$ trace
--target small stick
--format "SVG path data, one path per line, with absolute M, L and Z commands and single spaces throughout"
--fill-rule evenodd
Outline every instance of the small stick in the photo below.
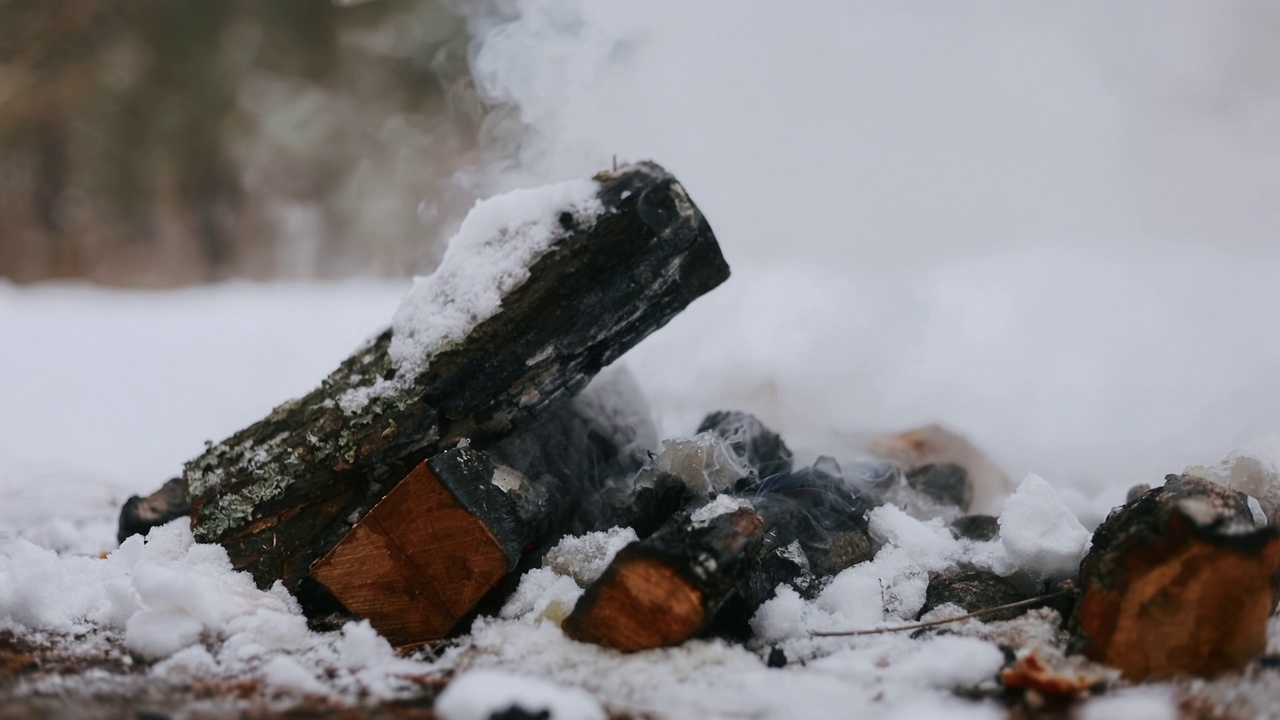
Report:
M 917 623 L 894 627 L 859 630 L 837 631 L 817 631 L 809 632 L 810 636 L 821 637 L 862 636 L 927 628 L 979 617 L 987 614 L 1027 606 L 1064 596 L 1072 592 L 1068 590 L 1061 590 L 1056 592 L 1002 605 L 985 608 L 963 615 L 951 618 Z

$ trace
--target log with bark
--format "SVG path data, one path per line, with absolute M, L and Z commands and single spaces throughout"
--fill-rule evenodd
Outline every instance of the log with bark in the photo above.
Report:
M 331 551 L 312 565 L 311 574 L 348 610 L 365 618 L 395 645 L 408 645 L 444 637 L 512 572 L 533 566 L 544 551 L 565 535 L 617 524 L 621 509 L 597 505 L 587 508 L 586 500 L 600 496 L 606 484 L 634 476 L 644 462 L 646 445 L 629 434 L 635 425 L 617 425 L 601 414 L 600 395 L 613 395 L 614 389 L 596 380 L 583 394 L 555 407 L 543 421 L 494 443 L 464 445 L 438 454 L 418 466 L 361 520 Z M 605 414 L 619 406 L 604 407 Z
M 451 503 L 473 512 L 465 491 L 442 482 L 452 500 L 431 484 L 448 464 L 460 484 L 488 482 L 460 452 L 423 463 L 465 440 L 483 443 L 512 435 L 582 389 L 593 375 L 729 275 L 711 228 L 678 182 L 658 165 L 642 163 L 598 176 L 589 203 L 563 207 L 550 215 L 549 239 L 529 253 L 528 264 L 489 277 L 456 267 L 469 259 L 447 254 L 432 294 L 419 299 L 418 316 L 471 319 L 464 333 L 449 325 L 441 341 L 415 348 L 399 320 L 350 358 L 309 395 L 279 406 L 266 418 L 219 443 L 186 465 L 183 478 L 190 497 L 193 533 L 198 540 L 223 544 L 235 568 L 249 571 L 261 586 L 280 580 L 308 607 L 328 597 L 310 578 L 312 564 L 332 550 L 377 503 L 398 499 L 427 508 Z M 471 229 L 489 224 L 481 255 L 503 257 L 503 242 L 547 225 L 541 217 L 479 219 Z M 494 532 L 505 520 L 480 516 L 467 537 L 501 554 L 486 553 L 483 568 L 512 567 L 518 544 Z M 440 288 L 464 294 L 488 293 L 496 298 L 496 311 L 480 315 Z M 476 289 L 476 279 L 503 283 Z
M 1280 558 L 1280 535 L 1275 527 L 1256 525 L 1245 495 L 1198 477 L 1170 475 L 1163 487 L 1151 488 L 1112 513 L 1094 534 L 1092 547 L 1080 565 L 1081 597 L 1071 621 L 1078 648 L 1091 658 L 1117 668 L 1133 680 L 1188 674 L 1210 677 L 1241 668 L 1265 651 L 1267 623 L 1275 607 L 1273 581 Z
M 720 498 L 692 511 L 684 511 L 652 535 L 621 550 L 603 575 L 587 589 L 561 627 L 570 638 L 629 652 L 676 644 L 688 639 L 709 625 L 717 610 L 757 567 L 764 541 L 764 522 L 750 506 Z

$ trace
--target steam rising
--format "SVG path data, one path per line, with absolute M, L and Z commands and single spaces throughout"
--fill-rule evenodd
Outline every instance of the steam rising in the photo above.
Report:
M 1186 464 L 1212 462 L 1252 437 L 1276 431 L 1275 407 L 1280 406 L 1280 343 L 1270 331 L 1280 223 L 1280 63 L 1280 6 L 1262 0 L 1102 2 L 810 2 L 799 6 L 734 2 L 533 0 L 468 5 L 472 67 L 480 95 L 500 108 L 485 122 L 490 162 L 466 179 L 488 191 L 587 175 L 619 159 L 655 158 L 679 176 L 714 225 L 736 278 L 639 348 L 633 360 L 671 435 L 687 435 L 703 412 L 716 407 L 749 408 L 810 455 L 867 434 L 940 419 L 986 446 L 1017 476 L 1033 468 L 1088 495 L 1104 488 L 1116 500 L 1129 482 L 1154 481 Z

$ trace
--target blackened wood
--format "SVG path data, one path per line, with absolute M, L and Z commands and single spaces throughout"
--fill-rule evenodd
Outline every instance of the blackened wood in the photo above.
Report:
M 684 511 L 645 540 L 633 543 L 619 552 L 602 576 L 587 589 L 561 627 L 570 638 L 629 652 L 678 644 L 706 628 L 719 608 L 756 568 L 764 546 L 764 526 L 761 516 L 747 506 L 703 519 L 696 512 Z
M 765 519 L 766 531 L 771 545 L 781 548 L 798 541 L 807 559 L 809 569 L 815 578 L 824 578 L 872 557 L 872 545 L 868 535 L 867 514 L 873 505 L 866 492 L 845 478 L 838 464 L 830 458 L 819 458 L 814 465 L 772 478 L 761 485 L 756 492 L 754 503 Z
M 933 609 L 945 604 L 952 604 L 960 607 L 968 613 L 1026 600 L 1032 595 L 1022 591 L 1010 581 L 988 571 L 954 571 L 931 576 L 926 592 L 926 598 L 918 617 L 922 617 Z M 1026 612 L 1029 607 L 1020 607 L 991 613 L 981 618 L 985 622 L 1011 619 Z
M 936 463 L 922 466 L 907 472 L 905 479 L 908 486 L 941 504 L 954 506 L 966 511 L 972 503 L 973 491 L 972 484 L 964 467 L 953 463 Z
M 563 536 L 620 524 L 607 507 L 593 507 L 583 501 L 601 495 L 603 486 L 633 477 L 647 457 L 635 440 L 635 428 L 618 426 L 616 419 L 626 411 L 613 405 L 622 399 L 606 381 L 615 378 L 616 372 L 598 379 L 584 393 L 552 409 L 543 420 L 502 440 L 480 446 L 470 444 L 440 453 L 418 467 L 355 525 L 335 547 L 311 567 L 311 576 L 346 609 L 365 618 L 393 643 L 404 646 L 442 638 L 459 628 L 481 606 L 498 605 L 513 585 L 502 581 L 511 573 L 534 566 L 545 551 Z
M 655 164 L 643 163 L 601 177 L 599 197 L 606 211 L 586 227 L 570 227 L 530 269 L 530 278 L 503 298 L 501 312 L 477 326 L 462 342 L 436 355 L 406 391 L 372 399 L 364 409 L 348 414 L 336 402 L 350 389 L 368 384 L 370 377 L 393 377 L 389 330 L 345 362 L 311 394 L 276 408 L 268 417 L 211 448 L 186 466 L 184 477 L 191 491 L 193 531 L 199 541 L 222 543 L 236 568 L 249 571 L 261 586 L 281 579 L 291 591 L 304 583 L 311 563 L 331 549 L 374 504 L 421 462 L 466 438 L 482 442 L 505 436 L 535 421 L 557 402 L 576 393 L 597 372 L 698 297 L 727 279 L 728 271 L 709 225 L 676 180 Z
M 118 522 L 117 542 L 122 542 L 128 537 L 135 534 L 145 535 L 153 528 L 189 514 L 191 507 L 185 482 L 180 478 L 173 478 L 167 482 L 158 490 L 147 497 L 131 496 L 123 505 Z
M 696 432 L 712 432 L 727 441 L 734 452 L 746 465 L 756 478 L 764 480 L 791 471 L 793 454 L 779 435 L 768 428 L 754 414 L 738 411 L 717 411 L 706 416 Z
M 967 515 L 955 519 L 951 524 L 953 530 L 958 537 L 979 541 L 987 541 L 996 539 L 999 535 L 999 522 L 997 517 L 989 515 Z
M 1245 495 L 1200 478 L 1170 475 L 1163 486 L 1152 489 L 1111 513 L 1094 534 L 1092 547 L 1081 563 L 1080 584 L 1082 595 L 1071 621 L 1076 646 L 1091 658 L 1116 667 L 1133 680 L 1187 674 L 1212 676 L 1241 668 L 1264 653 L 1267 624 L 1275 605 L 1272 582 L 1280 559 L 1280 535 L 1275 527 L 1256 527 Z

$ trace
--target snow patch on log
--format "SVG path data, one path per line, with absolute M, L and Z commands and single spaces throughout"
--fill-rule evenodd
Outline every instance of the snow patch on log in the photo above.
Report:
M 389 355 L 396 372 L 393 377 L 370 378 L 371 384 L 352 388 L 338 398 L 338 404 L 348 415 L 361 411 L 372 397 L 384 397 L 406 390 L 436 356 L 457 344 L 481 323 L 499 313 L 504 297 L 529 279 L 529 268 L 572 228 L 594 221 L 604 210 L 598 196 L 600 186 L 595 180 L 572 180 L 548 186 L 518 190 L 477 202 L 449 243 L 442 262 L 430 276 L 417 277 L 393 317 Z
M 616 527 L 606 531 L 590 532 L 583 535 L 566 537 L 548 551 L 542 562 L 544 568 L 572 578 L 582 587 L 586 587 L 600 577 L 619 551 L 630 543 L 637 542 L 639 538 L 633 529 Z
M 693 526 L 699 528 L 707 527 L 712 520 L 723 515 L 735 512 L 744 508 L 751 509 L 752 505 L 750 501 L 744 498 L 721 494 L 713 500 L 694 511 L 690 516 L 690 520 Z

